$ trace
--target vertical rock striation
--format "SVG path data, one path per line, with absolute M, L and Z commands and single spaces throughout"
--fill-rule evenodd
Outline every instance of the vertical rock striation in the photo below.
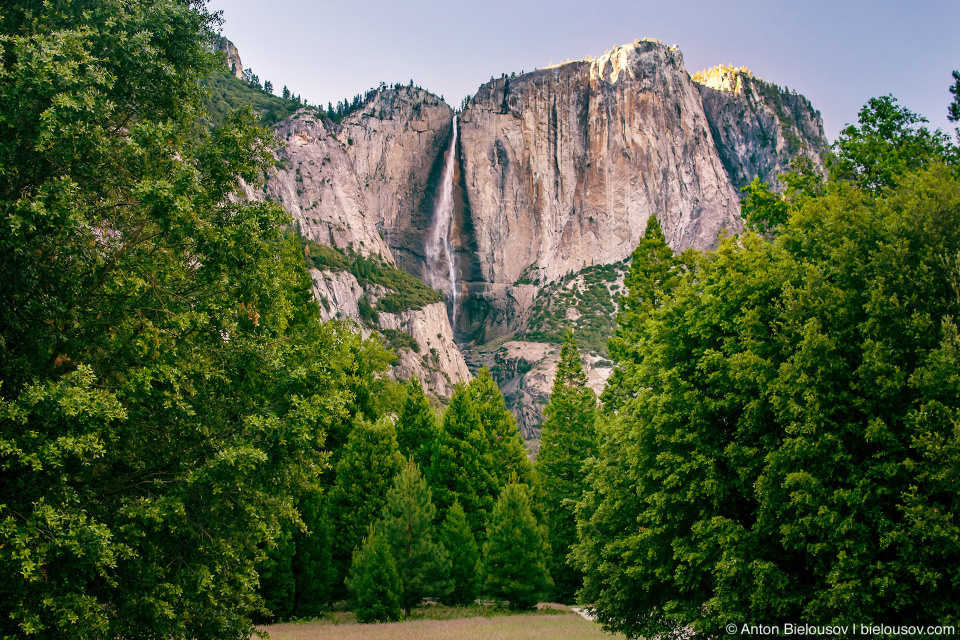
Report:
M 820 114 L 805 97 L 756 78 L 748 69 L 722 65 L 696 73 L 693 77 L 698 86 L 706 115 L 721 159 L 734 187 L 739 189 L 758 177 L 780 191 L 777 176 L 789 170 L 792 161 L 798 157 L 808 158 L 816 168 L 824 169 L 823 156 L 828 147 Z
M 332 128 L 351 161 L 366 202 L 366 209 L 374 215 L 399 265 L 409 272 L 424 276 L 423 250 L 440 177 L 443 151 L 449 140 L 453 110 L 437 96 L 417 87 L 400 85 L 389 88 L 383 87 L 369 94 L 363 108 L 349 115 Z
M 276 152 L 277 161 L 262 193 L 250 195 L 280 202 L 291 215 L 301 235 L 317 243 L 374 257 L 388 263 L 394 263 L 393 254 L 382 237 L 389 210 L 395 212 L 399 201 L 424 187 L 409 182 L 420 173 L 414 170 L 404 171 L 405 155 L 397 148 L 378 164 L 380 173 L 358 174 L 357 167 L 375 167 L 364 163 L 378 145 L 374 135 L 380 133 L 370 118 L 358 115 L 343 128 L 327 125 L 311 110 L 303 110 L 274 126 L 280 142 Z M 454 385 L 471 377 L 454 339 L 444 303 L 435 303 L 420 309 L 409 309 L 396 314 L 381 312 L 364 327 L 386 334 L 404 332 L 415 342 L 414 348 L 396 347 L 398 359 L 392 374 L 399 378 L 419 377 L 428 388 L 441 395 L 452 395 Z M 385 291 L 376 285 L 361 285 L 351 272 L 312 269 L 313 289 L 324 319 L 341 319 L 364 323 L 358 308 L 362 300 L 375 306 Z M 369 187 L 371 176 L 394 176 L 385 182 L 391 188 L 372 198 Z M 403 135 L 416 127 L 400 127 Z M 384 127 L 385 137 L 393 133 L 389 127 Z M 378 146 L 385 151 L 392 146 L 385 143 Z
M 347 155 L 346 146 L 325 125 L 318 116 L 308 110 L 302 110 L 273 127 L 281 142 L 276 152 L 277 160 L 276 169 L 266 182 L 265 196 L 282 204 L 292 216 L 301 234 L 313 241 L 342 249 L 351 248 L 358 253 L 378 255 L 392 262 L 392 254 L 380 235 L 377 225 L 377 213 L 369 209 L 364 187 L 354 168 L 353 160 Z
M 572 62 L 484 84 L 464 109 L 461 126 L 463 178 L 474 244 L 472 282 L 468 286 L 475 301 L 472 330 L 485 330 L 483 340 L 516 328 L 523 314 L 514 284 L 548 281 L 586 266 L 623 260 L 634 250 L 650 215 L 656 215 L 672 248 L 711 248 L 723 230 L 739 231 L 738 198 L 719 158 L 697 88 L 684 69 L 680 50 L 651 41 L 638 41 L 593 60 Z

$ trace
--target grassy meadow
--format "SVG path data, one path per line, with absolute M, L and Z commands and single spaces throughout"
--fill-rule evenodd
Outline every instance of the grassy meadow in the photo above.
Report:
M 604 633 L 598 624 L 589 621 L 565 607 L 545 608 L 529 613 L 498 615 L 494 612 L 467 608 L 454 612 L 453 608 L 439 607 L 432 611 L 416 610 L 411 620 L 393 623 L 357 624 L 351 613 L 331 614 L 319 620 L 271 625 L 259 628 L 268 633 L 271 640 L 593 640 L 612 640 L 623 636 Z

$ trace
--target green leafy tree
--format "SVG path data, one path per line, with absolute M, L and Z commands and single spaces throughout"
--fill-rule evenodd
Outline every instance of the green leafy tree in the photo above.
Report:
M 451 590 L 442 600 L 449 604 L 460 605 L 472 603 L 478 595 L 482 568 L 479 550 L 474 536 L 467 521 L 465 512 L 457 501 L 448 510 L 440 530 L 440 541 L 449 554 L 451 563 L 450 577 L 451 581 Z
M 563 601 L 572 601 L 582 584 L 582 574 L 566 562 L 571 547 L 577 539 L 575 504 L 587 488 L 583 462 L 596 454 L 595 421 L 598 413 L 596 395 L 588 386 L 573 333 L 569 330 L 565 337 L 549 403 L 544 411 L 545 420 L 541 428 L 541 439 L 535 469 L 551 554 L 549 560 L 549 569 L 555 585 L 554 593 Z
M 632 637 L 682 633 L 688 627 L 705 636 L 723 635 L 723 625 L 805 619 L 829 625 L 853 619 L 938 620 L 937 624 L 956 624 L 960 562 L 956 472 L 960 465 L 957 317 L 960 307 L 960 184 L 952 167 L 935 166 L 899 176 L 882 198 L 864 198 L 862 190 L 843 183 L 829 185 L 823 195 L 802 202 L 773 243 L 751 235 L 723 242 L 717 252 L 705 256 L 671 296 L 640 328 L 648 349 L 631 382 L 630 398 L 601 428 L 599 456 L 589 464 L 589 486 L 578 509 L 581 537 L 573 556 L 586 577 L 580 598 L 595 604 L 602 625 Z
M 952 152 L 949 143 L 949 138 L 938 130 L 931 132 L 924 126 L 917 127 L 928 120 L 899 105 L 893 96 L 872 98 L 859 112 L 859 126 L 849 125 L 843 129 L 834 145 L 835 158 L 831 168 L 832 178 L 848 181 L 871 193 L 876 193 L 897 183 L 902 176 L 933 163 L 948 161 Z
M 333 525 L 332 556 L 335 589 L 339 588 L 350 566 L 353 550 L 358 547 L 366 530 L 378 519 L 385 504 L 386 495 L 393 485 L 394 479 L 403 467 L 403 460 L 398 451 L 395 432 L 392 422 L 386 417 L 373 424 L 358 416 L 351 432 L 341 457 L 336 466 L 336 483 L 330 495 L 331 521 Z
M 30 0 L 5 4 L 0 14 L 0 113 L 0 381 L 0 637 L 112 638 L 148 637 L 247 638 L 253 630 L 251 615 L 258 610 L 256 563 L 266 547 L 297 519 L 296 498 L 316 485 L 326 465 L 324 433 L 345 416 L 348 398 L 340 379 L 354 365 L 341 343 L 350 335 L 344 327 L 320 323 L 299 249 L 281 231 L 290 219 L 276 204 L 245 202 L 239 180 L 253 186 L 271 165 L 272 135 L 255 125 L 250 111 L 233 114 L 214 132 L 205 127 L 200 81 L 218 65 L 207 49 L 218 21 L 198 3 L 168 1 L 47 3 Z
M 489 442 L 478 414 L 476 403 L 466 386 L 459 384 L 444 414 L 442 427 L 438 436 L 427 475 L 429 484 L 433 491 L 438 508 L 444 512 L 456 501 L 462 505 L 475 536 L 484 527 L 495 500 L 497 485 L 493 470 L 494 460 L 489 448 Z
M 401 617 L 401 584 L 394 560 L 391 555 L 389 545 L 384 536 L 371 525 L 361 548 L 353 551 L 353 558 L 347 581 L 347 585 L 352 597 L 352 604 L 358 623 L 398 621 Z
M 771 191 L 769 183 L 760 181 L 759 177 L 755 177 L 752 182 L 741 189 L 744 194 L 741 201 L 741 215 L 746 222 L 749 229 L 754 231 L 761 235 L 769 235 L 777 228 L 781 226 L 789 219 L 790 211 L 789 202 L 779 194 Z
M 400 586 L 400 601 L 406 618 L 410 616 L 411 608 L 427 596 L 440 597 L 449 592 L 450 558 L 443 545 L 438 543 L 435 522 L 436 508 L 432 505 L 430 490 L 414 463 L 409 464 L 396 478 L 393 487 L 387 495 L 381 521 L 378 526 L 387 542 L 396 565 Z
M 509 601 L 511 609 L 530 609 L 536 605 L 552 585 L 547 565 L 548 550 L 543 534 L 530 508 L 530 504 L 526 489 L 522 485 L 509 484 L 504 489 L 494 508 L 487 531 L 486 541 L 483 546 L 484 590 L 486 594 Z
M 427 469 L 430 464 L 430 455 L 435 445 L 439 429 L 437 422 L 436 414 L 431 407 L 420 382 L 416 377 L 412 377 L 408 384 L 407 396 L 404 400 L 397 424 L 397 436 L 400 453 L 423 469 Z

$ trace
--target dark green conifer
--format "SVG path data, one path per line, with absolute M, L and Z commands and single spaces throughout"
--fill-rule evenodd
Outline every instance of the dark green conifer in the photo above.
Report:
M 526 489 L 522 485 L 510 484 L 503 491 L 494 508 L 487 530 L 487 538 L 483 548 L 483 560 L 485 579 L 484 590 L 488 595 L 509 601 L 511 609 L 529 609 L 536 605 L 552 585 L 547 566 L 548 551 L 543 534 L 531 511 Z
M 631 268 L 625 279 L 628 295 L 619 299 L 620 311 L 614 336 L 607 342 L 611 358 L 618 364 L 602 397 L 605 408 L 612 413 L 619 408 L 625 396 L 630 394 L 620 382 L 630 377 L 635 367 L 642 359 L 644 351 L 643 340 L 643 327 L 648 316 L 666 300 L 681 281 L 685 265 L 693 260 L 692 254 L 675 255 L 672 249 L 667 245 L 664 234 L 656 217 L 651 215 L 648 219 L 644 234 L 632 255 Z
M 399 620 L 401 616 L 400 601 L 401 586 L 394 559 L 390 553 L 389 546 L 383 534 L 371 526 L 361 548 L 354 550 L 351 567 L 347 580 L 347 586 L 351 595 L 353 608 L 358 622 L 387 622 Z
M 506 407 L 503 396 L 498 386 L 491 376 L 488 367 L 483 367 L 469 384 L 468 389 L 477 407 L 477 413 L 486 435 L 494 462 L 493 472 L 497 485 L 497 492 L 514 478 L 517 482 L 530 484 L 532 476 L 532 467 L 525 448 L 514 417 Z M 496 493 L 491 498 L 496 499 Z
M 450 556 L 452 591 L 442 600 L 449 604 L 468 604 L 474 601 L 478 594 L 482 567 L 480 560 L 479 550 L 466 518 L 464 511 L 459 502 L 455 502 L 448 511 L 440 530 L 440 539 Z
M 410 617 L 411 608 L 427 596 L 440 597 L 449 592 L 450 558 L 442 544 L 438 543 L 434 521 L 436 510 L 431 501 L 431 492 L 417 467 L 411 462 L 395 479 L 393 487 L 386 496 L 386 502 L 379 527 L 389 546 L 399 576 L 401 588 L 400 595 L 405 617 Z
M 403 466 L 403 460 L 398 451 L 394 427 L 390 419 L 382 418 L 375 425 L 362 418 L 358 418 L 350 434 L 345 448 L 336 469 L 337 479 L 331 497 L 331 521 L 335 523 L 333 533 L 333 567 L 335 574 L 334 587 L 338 588 L 350 565 L 352 550 L 359 545 L 366 530 L 379 516 L 394 478 Z
M 474 535 L 482 531 L 495 500 L 498 489 L 493 470 L 495 466 L 484 429 L 479 417 L 476 404 L 467 387 L 461 384 L 455 392 L 444 414 L 443 425 L 437 439 L 428 473 L 428 480 L 433 491 L 437 507 L 444 512 L 457 500 L 462 506 Z
M 596 396 L 588 386 L 572 331 L 568 331 L 565 338 L 550 400 L 546 409 L 536 467 L 541 506 L 547 529 L 551 552 L 549 567 L 555 586 L 554 592 L 560 601 L 571 602 L 582 583 L 582 573 L 566 563 L 571 546 L 577 541 L 575 509 L 577 502 L 587 487 L 582 463 L 596 452 L 594 423 L 597 412 Z
M 437 436 L 438 430 L 436 415 L 429 403 L 419 379 L 413 377 L 410 381 L 397 425 L 397 436 L 400 453 L 424 470 L 429 467 L 431 453 Z
M 295 532 L 294 537 L 296 548 L 294 558 L 294 572 L 296 584 L 296 598 L 295 615 L 302 618 L 316 617 L 322 612 L 323 606 L 330 601 L 332 584 L 334 577 L 331 566 L 332 554 L 331 528 L 326 497 L 315 494 L 301 501 L 301 515 L 307 530 Z
M 272 622 L 283 621 L 289 619 L 294 610 L 295 598 L 295 584 L 293 566 L 294 545 L 292 533 L 288 530 L 284 530 L 275 540 L 275 544 L 265 549 L 265 556 L 257 566 L 257 572 L 259 576 L 259 591 L 269 615 L 263 620 Z

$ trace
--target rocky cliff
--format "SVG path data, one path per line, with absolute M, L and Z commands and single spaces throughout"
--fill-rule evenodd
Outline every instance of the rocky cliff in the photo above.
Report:
M 373 198 L 370 184 L 377 179 L 377 172 L 359 174 L 356 166 L 367 167 L 359 158 L 370 159 L 380 129 L 360 113 L 342 127 L 324 121 L 312 110 L 304 109 L 273 127 L 279 138 L 275 165 L 262 192 L 247 194 L 253 198 L 266 198 L 281 203 L 291 215 L 300 234 L 311 242 L 340 250 L 331 254 L 344 264 L 311 271 L 315 295 L 325 319 L 353 320 L 367 332 L 377 330 L 398 355 L 392 374 L 401 379 L 417 376 L 434 392 L 447 396 L 453 392 L 453 385 L 472 377 L 454 340 L 445 305 L 441 302 L 389 312 L 378 309 L 378 304 L 390 291 L 379 285 L 368 282 L 363 284 L 347 269 L 352 255 L 366 256 L 389 267 L 394 265 L 392 252 L 382 237 L 388 211 L 378 203 L 395 203 L 390 197 Z M 402 174 L 390 160 L 377 163 L 394 194 L 406 194 L 422 188 L 410 183 L 418 174 L 414 169 Z M 406 123 L 399 134 L 388 126 L 383 127 L 384 135 L 399 138 L 416 126 Z M 403 154 L 397 153 L 397 164 L 404 168 Z M 351 155 L 350 149 L 361 150 L 358 155 Z M 363 305 L 369 310 L 365 317 L 361 310 Z
M 445 304 L 438 302 L 416 309 L 403 310 L 397 313 L 378 312 L 375 317 L 363 318 L 359 306 L 365 302 L 375 308 L 386 291 L 375 285 L 362 286 L 351 272 L 311 269 L 314 295 L 321 307 L 321 317 L 325 320 L 352 320 L 366 332 L 377 331 L 398 356 L 391 374 L 398 379 L 419 378 L 427 388 L 442 396 L 452 396 L 455 383 L 469 380 L 472 376 L 455 342 L 448 318 Z
M 819 166 L 826 146 L 820 117 L 805 98 L 758 79 L 744 69 L 720 67 L 688 76 L 679 49 L 646 40 L 615 48 L 602 56 L 492 80 L 467 101 L 459 117 L 437 96 L 414 86 L 379 86 L 337 124 L 306 110 L 275 127 L 281 141 L 276 167 L 262 195 L 283 203 L 306 238 L 352 254 L 370 256 L 423 278 L 429 269 L 425 250 L 444 173 L 444 156 L 456 128 L 453 172 L 453 231 L 449 241 L 455 251 L 456 314 L 437 303 L 401 312 L 369 315 L 385 292 L 341 269 L 313 271 L 316 295 L 328 317 L 351 318 L 384 335 L 400 354 L 396 375 L 418 375 L 441 394 L 469 375 L 454 338 L 469 349 L 470 366 L 491 365 L 527 437 L 535 442 L 555 363 L 554 345 L 564 326 L 573 327 L 588 347 L 587 366 L 599 386 L 609 371 L 603 345 L 613 325 L 626 262 L 651 215 L 656 215 L 673 249 L 713 247 L 722 233 L 741 230 L 738 189 L 756 176 L 771 181 L 799 155 Z M 447 316 L 458 318 L 452 329 Z
M 226 59 L 227 66 L 232 75 L 242 80 L 244 79 L 243 66 L 237 47 L 229 40 L 223 37 L 215 38 L 213 45 L 213 50 L 223 54 Z
M 375 254 L 392 261 L 392 254 L 378 231 L 378 211 L 369 209 L 364 185 L 354 168 L 353 160 L 347 153 L 347 142 L 341 142 L 316 114 L 307 110 L 302 110 L 273 127 L 281 142 L 276 154 L 276 169 L 266 182 L 265 196 L 282 204 L 292 216 L 301 234 L 315 242 L 340 248 L 350 248 L 365 255 Z
M 547 282 L 588 265 L 622 261 L 636 246 L 650 215 L 656 215 L 672 248 L 711 248 L 723 230 L 739 231 L 738 198 L 717 151 L 697 87 L 685 71 L 680 50 L 652 41 L 637 41 L 595 59 L 567 63 L 515 77 L 503 77 L 482 86 L 463 111 L 461 128 L 462 186 L 470 209 L 464 227 L 464 281 L 473 301 L 461 330 L 480 333 L 483 340 L 521 327 L 530 296 L 512 285 Z
M 398 263 L 409 272 L 423 276 L 424 271 L 423 252 L 425 234 L 430 227 L 443 150 L 449 142 L 453 110 L 438 97 L 418 87 L 408 86 L 381 87 L 369 95 L 363 107 L 348 116 L 332 128 L 351 161 L 366 202 L 366 210 L 372 213 Z
M 738 189 L 748 184 L 756 177 L 771 184 L 776 189 L 781 189 L 776 176 L 787 171 L 796 157 L 808 158 L 816 168 L 823 169 L 823 155 L 828 148 L 820 115 L 803 96 L 757 78 L 746 68 L 722 65 L 696 73 L 692 78 L 698 85 L 704 108 L 719 155 L 734 187 Z

